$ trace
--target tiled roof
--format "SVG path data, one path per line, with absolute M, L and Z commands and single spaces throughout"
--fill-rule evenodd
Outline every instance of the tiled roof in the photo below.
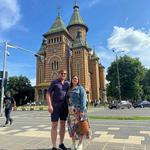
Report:
M 83 20 L 83 19 L 80 14 L 79 9 L 79 5 L 78 7 L 77 2 L 74 7 L 74 11 L 69 23 L 67 28 L 68 28 L 74 25 L 81 25 L 85 27 L 86 29 L 87 31 L 88 29 L 88 28 Z

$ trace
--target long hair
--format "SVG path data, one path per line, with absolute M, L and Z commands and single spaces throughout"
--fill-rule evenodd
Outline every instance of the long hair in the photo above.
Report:
M 73 86 L 72 80 L 75 76 L 76 77 L 78 78 L 78 82 L 77 85 L 79 86 L 80 85 L 78 76 L 77 75 L 73 75 L 71 79 L 70 88 L 74 87 Z

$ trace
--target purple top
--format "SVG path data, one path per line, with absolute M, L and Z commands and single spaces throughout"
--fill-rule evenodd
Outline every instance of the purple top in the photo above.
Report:
M 57 103 L 65 101 L 66 92 L 68 91 L 70 83 L 68 82 L 70 81 L 66 81 L 62 84 L 60 80 L 58 79 L 53 81 L 52 81 L 51 85 L 49 87 L 48 91 L 52 98 L 52 103 L 55 102 Z

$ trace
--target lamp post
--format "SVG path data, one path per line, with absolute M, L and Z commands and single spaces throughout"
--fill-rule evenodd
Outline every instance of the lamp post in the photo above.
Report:
M 117 69 L 117 77 L 118 87 L 119 101 L 121 101 L 122 97 L 121 99 L 121 94 L 120 81 L 120 76 L 119 69 L 118 58 L 118 54 L 123 52 L 125 51 L 118 51 L 118 52 L 114 50 L 112 50 L 115 54 L 116 55 L 116 59 Z
M 7 50 L 8 48 L 12 48 L 28 52 L 32 54 L 34 54 L 35 57 L 39 57 L 42 63 L 43 61 L 44 63 L 44 56 L 38 54 L 33 52 L 33 51 L 26 49 L 15 45 L 9 44 L 11 43 L 4 42 L 4 46 L 5 44 L 4 49 L 4 54 L 3 69 L 2 83 L 1 86 L 1 101 L 0 105 L 1 103 L 0 110 L 0 116 L 3 116 L 3 111 L 4 97 L 4 84 L 5 78 L 6 64 L 6 60 L 8 51 Z
M 4 55 L 3 69 L 2 83 L 1 86 L 1 101 L 0 112 L 0 116 L 3 116 L 3 107 L 4 93 L 4 88 L 5 74 L 6 63 L 7 49 L 7 42 L 5 42 Z

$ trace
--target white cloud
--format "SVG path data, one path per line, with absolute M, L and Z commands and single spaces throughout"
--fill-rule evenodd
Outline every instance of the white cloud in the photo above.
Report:
M 20 6 L 19 8 L 18 0 L 0 0 L 0 31 L 3 31 L 9 29 L 15 25 L 20 19 L 21 18 L 20 11 Z
M 20 7 L 18 1 L 20 0 L 0 0 L 0 42 L 2 42 L 6 40 L 8 41 L 8 39 L 9 38 L 5 37 L 5 32 L 6 32 L 10 29 L 12 28 L 18 24 L 21 18 Z M 23 29 L 23 31 L 28 29 L 25 29 L 25 27 L 23 28 L 20 24 L 17 29 Z
M 134 29 L 134 27 L 128 28 L 127 29 L 122 27 L 115 26 L 113 32 L 111 36 L 108 40 L 108 45 L 109 49 L 123 50 L 128 52 L 128 54 L 134 57 L 139 57 L 142 62 L 145 66 L 149 68 L 150 66 L 150 62 L 149 58 L 150 54 L 150 33 L 148 30 L 147 32 L 142 30 L 143 29 L 139 30 Z
M 115 58 L 115 57 L 111 51 L 111 50 L 108 49 L 102 46 L 99 46 L 95 49 L 97 49 L 96 53 L 100 59 L 100 63 L 101 62 L 103 66 L 107 68 Z
M 108 45 L 110 49 L 114 49 L 112 48 L 119 50 L 133 51 L 137 51 L 150 50 L 150 33 L 142 31 L 143 30 L 135 30 L 134 27 L 128 28 L 128 29 L 121 27 L 115 26 L 111 37 L 108 40 Z
M 30 78 L 31 85 L 34 86 L 36 85 L 36 78 L 32 78 L 31 80 Z
M 91 7 L 95 5 L 100 2 L 102 1 L 100 0 L 90 0 L 89 7 Z

